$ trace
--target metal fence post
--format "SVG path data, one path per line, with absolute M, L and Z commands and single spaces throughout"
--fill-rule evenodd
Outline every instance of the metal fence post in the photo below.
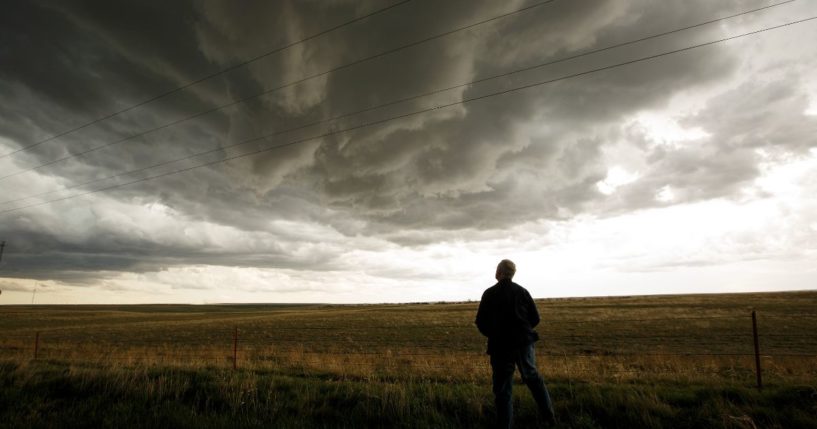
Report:
M 233 370 L 237 369 L 237 353 L 238 333 L 238 327 L 234 328 L 233 345 Z
M 755 358 L 756 374 L 757 388 L 762 390 L 762 379 L 760 357 L 759 342 L 757 324 L 757 319 L 756 312 L 754 309 L 752 312 L 752 320 L 753 334 L 754 346 Z
M 39 341 L 39 339 L 40 333 L 38 332 L 35 333 L 34 353 L 34 357 L 35 361 L 38 357 Z

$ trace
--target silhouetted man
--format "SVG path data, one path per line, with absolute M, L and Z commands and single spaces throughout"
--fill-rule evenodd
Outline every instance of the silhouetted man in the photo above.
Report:
M 536 367 L 535 361 L 534 344 L 539 338 L 533 328 L 539 323 L 540 319 L 537 309 L 528 291 L 512 281 L 517 268 L 513 262 L 506 259 L 498 264 L 495 277 L 499 282 L 486 290 L 482 297 L 476 318 L 476 324 L 480 332 L 488 338 L 487 352 L 490 356 L 493 386 L 499 428 L 512 428 L 513 409 L 512 398 L 514 368 L 518 366 L 522 379 L 530 390 L 542 416 L 550 423 L 555 423 L 555 417 L 549 393 Z

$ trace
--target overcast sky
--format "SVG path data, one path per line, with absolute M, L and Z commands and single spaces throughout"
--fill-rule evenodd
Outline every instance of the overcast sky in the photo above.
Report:
M 410 1 L 256 60 L 120 114 L 107 116 L 166 92 L 390 5 L 385 1 L 30 1 L 7 1 L 0 17 L 0 156 L 0 239 L 7 242 L 0 270 L 0 303 L 256 302 L 392 302 L 478 299 L 492 283 L 496 262 L 506 257 L 518 262 L 517 280 L 536 297 L 815 289 L 817 277 L 817 20 L 617 67 L 612 66 L 817 15 L 814 1 L 803 0 L 589 55 L 576 55 L 773 4 L 766 0 L 578 1 L 558 0 L 403 49 L 394 49 L 535 4 L 531 1 Z M 51 139 L 102 117 L 107 119 Z M 575 58 L 538 68 L 530 67 L 570 57 Z M 211 162 L 259 151 L 224 163 Z

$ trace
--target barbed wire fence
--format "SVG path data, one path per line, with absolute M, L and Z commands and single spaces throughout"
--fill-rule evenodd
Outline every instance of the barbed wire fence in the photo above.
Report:
M 258 328 L 231 326 L 203 330 L 197 334 L 188 330 L 179 335 L 167 330 L 154 333 L 154 339 L 133 339 L 125 335 L 111 340 L 111 332 L 86 332 L 80 340 L 75 334 L 66 335 L 72 327 L 59 327 L 27 333 L 4 333 L 0 343 L 0 358 L 5 359 L 118 365 L 167 364 L 207 366 L 237 369 L 267 368 L 298 369 L 305 374 L 329 372 L 358 375 L 415 373 L 429 376 L 446 374 L 458 366 L 468 371 L 488 371 L 489 365 L 485 353 L 485 342 L 472 324 L 429 323 L 407 324 L 394 323 L 366 326 L 343 326 L 320 324 Z M 705 375 L 719 373 L 746 379 L 752 375 L 758 388 L 763 388 L 763 368 L 768 364 L 790 373 L 785 364 L 796 361 L 803 367 L 817 368 L 817 334 L 801 331 L 759 333 L 757 313 L 752 310 L 751 317 L 741 316 L 746 321 L 744 332 L 739 332 L 740 324 L 717 330 L 708 327 L 704 332 L 658 332 L 650 326 L 656 323 L 735 321 L 736 315 L 647 318 L 607 318 L 576 320 L 543 320 L 539 327 L 580 325 L 585 333 L 550 333 L 541 328 L 542 340 L 537 349 L 540 367 L 546 375 L 551 372 L 580 375 L 635 376 L 641 374 L 662 375 Z M 610 334 L 611 328 L 623 324 L 636 324 L 637 332 Z M 817 318 L 817 314 L 785 314 L 786 318 Z M 626 341 L 626 347 L 615 347 L 618 341 Z

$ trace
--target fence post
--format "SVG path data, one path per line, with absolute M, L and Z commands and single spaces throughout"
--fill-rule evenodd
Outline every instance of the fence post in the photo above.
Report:
M 762 390 L 762 381 L 761 368 L 760 357 L 759 342 L 757 324 L 757 319 L 756 312 L 754 309 L 752 312 L 752 322 L 753 332 L 754 348 L 755 356 L 756 374 L 757 388 Z
M 35 333 L 34 353 L 34 359 L 35 361 L 38 357 L 39 341 L 39 339 L 40 333 L 38 332 Z
M 236 327 L 234 328 L 233 347 L 233 370 L 237 369 L 237 354 L 238 332 L 238 328 Z

